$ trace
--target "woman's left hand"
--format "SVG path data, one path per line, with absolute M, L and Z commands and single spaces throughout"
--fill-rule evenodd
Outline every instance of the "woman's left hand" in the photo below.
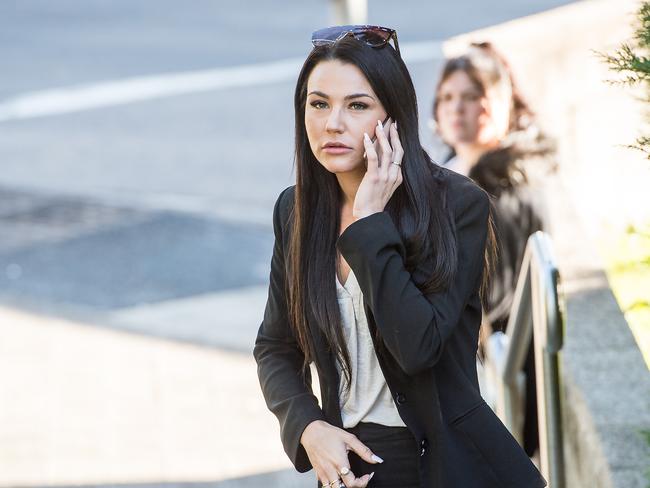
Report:
M 387 203 L 396 189 L 403 181 L 401 166 L 392 163 L 396 162 L 401 164 L 404 152 L 400 142 L 395 121 L 388 125 L 388 136 L 379 120 L 375 130 L 380 149 L 380 157 L 368 135 L 364 132 L 364 145 L 367 157 L 367 170 L 356 193 L 353 210 L 353 215 L 356 220 L 384 210 Z

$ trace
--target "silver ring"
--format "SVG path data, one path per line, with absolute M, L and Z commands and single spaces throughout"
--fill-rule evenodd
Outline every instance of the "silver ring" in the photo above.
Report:
M 395 164 L 399 166 L 401 166 L 401 162 L 394 161 L 390 164 Z
M 348 474 L 350 473 L 350 469 L 347 467 L 343 467 L 339 473 L 339 475 L 343 476 Z

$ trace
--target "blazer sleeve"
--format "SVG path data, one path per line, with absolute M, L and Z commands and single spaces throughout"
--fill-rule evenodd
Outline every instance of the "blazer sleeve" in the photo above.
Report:
M 407 375 L 414 375 L 435 365 L 440 358 L 447 340 L 460 320 L 461 314 L 470 296 L 478 290 L 483 267 L 490 203 L 488 195 L 476 185 L 468 184 L 461 187 L 462 195 L 457 196 L 454 215 L 457 236 L 458 256 L 458 265 L 454 280 L 446 290 L 425 295 L 416 286 L 409 271 L 405 267 L 405 248 L 400 235 L 389 214 L 385 211 L 372 214 L 350 224 L 337 240 L 338 248 L 354 272 L 364 297 L 387 348 Z
M 257 364 L 257 373 L 266 405 L 279 421 L 283 448 L 299 473 L 309 471 L 312 467 L 304 448 L 300 443 L 300 438 L 306 426 L 314 420 L 326 420 L 311 387 L 311 376 L 309 367 L 304 368 L 305 382 L 301 378 L 304 356 L 296 341 L 288 320 L 286 300 L 284 289 L 285 273 L 280 209 L 283 196 L 288 188 L 279 195 L 273 210 L 273 224 L 275 239 L 272 256 L 268 297 L 263 318 L 256 337 L 253 354 Z

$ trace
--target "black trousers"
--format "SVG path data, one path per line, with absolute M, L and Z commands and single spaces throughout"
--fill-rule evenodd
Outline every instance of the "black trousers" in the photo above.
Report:
M 355 435 L 378 456 L 385 462 L 373 464 L 365 462 L 355 453 L 349 450 L 348 455 L 350 463 L 350 468 L 356 477 L 375 472 L 374 476 L 368 484 L 368 488 L 420 488 L 419 468 L 420 456 L 419 447 L 409 428 L 397 426 L 387 426 L 370 422 L 361 422 L 355 426 L 345 430 Z

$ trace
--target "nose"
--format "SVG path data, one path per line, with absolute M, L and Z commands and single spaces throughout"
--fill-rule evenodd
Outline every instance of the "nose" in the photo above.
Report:
M 461 97 L 458 98 L 452 102 L 452 107 L 454 112 L 458 113 L 462 112 L 464 108 L 463 101 Z
M 343 122 L 341 119 L 341 115 L 340 110 L 334 108 L 327 119 L 325 130 L 328 132 L 342 132 L 343 128 Z

